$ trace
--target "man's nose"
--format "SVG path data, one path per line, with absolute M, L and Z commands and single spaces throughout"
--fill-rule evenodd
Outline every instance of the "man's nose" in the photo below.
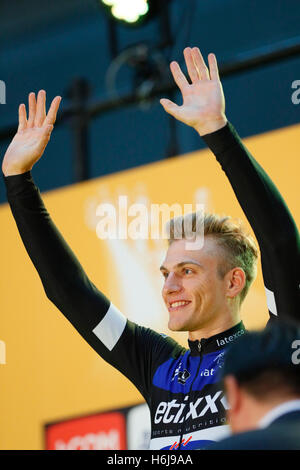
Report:
M 182 285 L 175 273 L 170 272 L 166 280 L 165 281 L 163 288 L 163 293 L 165 294 L 169 294 L 173 292 L 178 292 L 182 289 Z

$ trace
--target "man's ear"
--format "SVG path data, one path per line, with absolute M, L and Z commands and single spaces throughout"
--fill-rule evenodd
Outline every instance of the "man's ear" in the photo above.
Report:
M 239 412 L 240 407 L 241 403 L 241 395 L 239 386 L 234 376 L 233 375 L 229 375 L 224 378 L 224 382 L 226 394 L 227 401 L 229 406 L 229 419 L 231 414 L 232 416 L 238 412 Z
M 227 297 L 232 298 L 236 297 L 243 289 L 246 283 L 246 277 L 245 273 L 243 269 L 238 267 L 235 267 L 226 274 L 227 278 L 228 278 Z

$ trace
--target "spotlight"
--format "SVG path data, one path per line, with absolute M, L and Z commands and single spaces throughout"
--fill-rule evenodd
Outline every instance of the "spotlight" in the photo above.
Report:
M 128 25 L 135 25 L 140 24 L 144 22 L 149 19 L 157 12 L 157 8 L 159 0 L 99 0 L 100 4 L 104 6 L 108 14 L 112 16 L 116 20 Z

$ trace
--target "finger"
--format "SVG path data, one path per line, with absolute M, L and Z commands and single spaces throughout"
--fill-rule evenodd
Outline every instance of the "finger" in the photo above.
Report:
M 50 136 L 53 130 L 54 126 L 55 125 L 49 124 L 45 126 L 43 126 L 43 136 L 47 138 L 50 138 Z
M 197 68 L 193 60 L 192 52 L 191 48 L 185 48 L 184 51 L 185 62 L 186 64 L 190 79 L 191 79 L 192 83 L 194 83 L 198 81 L 201 76 L 199 76 Z
M 44 124 L 48 125 L 52 125 L 55 123 L 58 110 L 60 103 L 62 98 L 60 96 L 56 96 L 52 101 L 51 105 L 48 112 L 44 122 Z
M 29 95 L 28 99 L 29 107 L 29 115 L 28 120 L 27 127 L 33 127 L 34 125 L 35 116 L 36 110 L 36 104 L 35 93 L 33 92 L 32 91 Z
M 161 100 L 160 98 L 160 104 L 162 105 L 166 112 L 173 116 L 177 118 L 179 116 L 180 112 L 180 107 L 169 99 L 162 98 Z
M 199 72 L 200 79 L 210 79 L 209 74 L 209 72 L 199 48 L 196 47 L 192 49 L 192 57 L 195 64 Z
M 176 61 L 172 61 L 170 65 L 170 68 L 175 82 L 181 91 L 182 91 L 183 88 L 189 85 L 189 84 L 179 65 Z
M 39 127 L 42 126 L 44 121 L 46 117 L 45 103 L 46 101 L 46 94 L 45 90 L 40 90 L 37 97 L 36 114 L 35 118 L 34 125 Z
M 26 129 L 27 125 L 26 109 L 25 104 L 21 103 L 18 110 L 19 117 L 19 121 L 18 132 L 23 130 Z
M 47 125 L 39 128 L 40 133 L 39 136 L 39 149 L 41 156 L 44 151 L 50 139 L 52 131 L 54 127 L 53 125 Z
M 211 52 L 208 56 L 209 68 L 211 80 L 220 80 L 216 56 L 212 53 Z

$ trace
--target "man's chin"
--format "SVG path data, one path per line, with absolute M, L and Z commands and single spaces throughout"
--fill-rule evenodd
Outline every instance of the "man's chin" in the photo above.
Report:
M 188 327 L 185 325 L 178 323 L 174 323 L 176 322 L 169 321 L 168 325 L 168 329 L 172 331 L 176 332 L 183 331 L 181 332 L 189 331 Z

